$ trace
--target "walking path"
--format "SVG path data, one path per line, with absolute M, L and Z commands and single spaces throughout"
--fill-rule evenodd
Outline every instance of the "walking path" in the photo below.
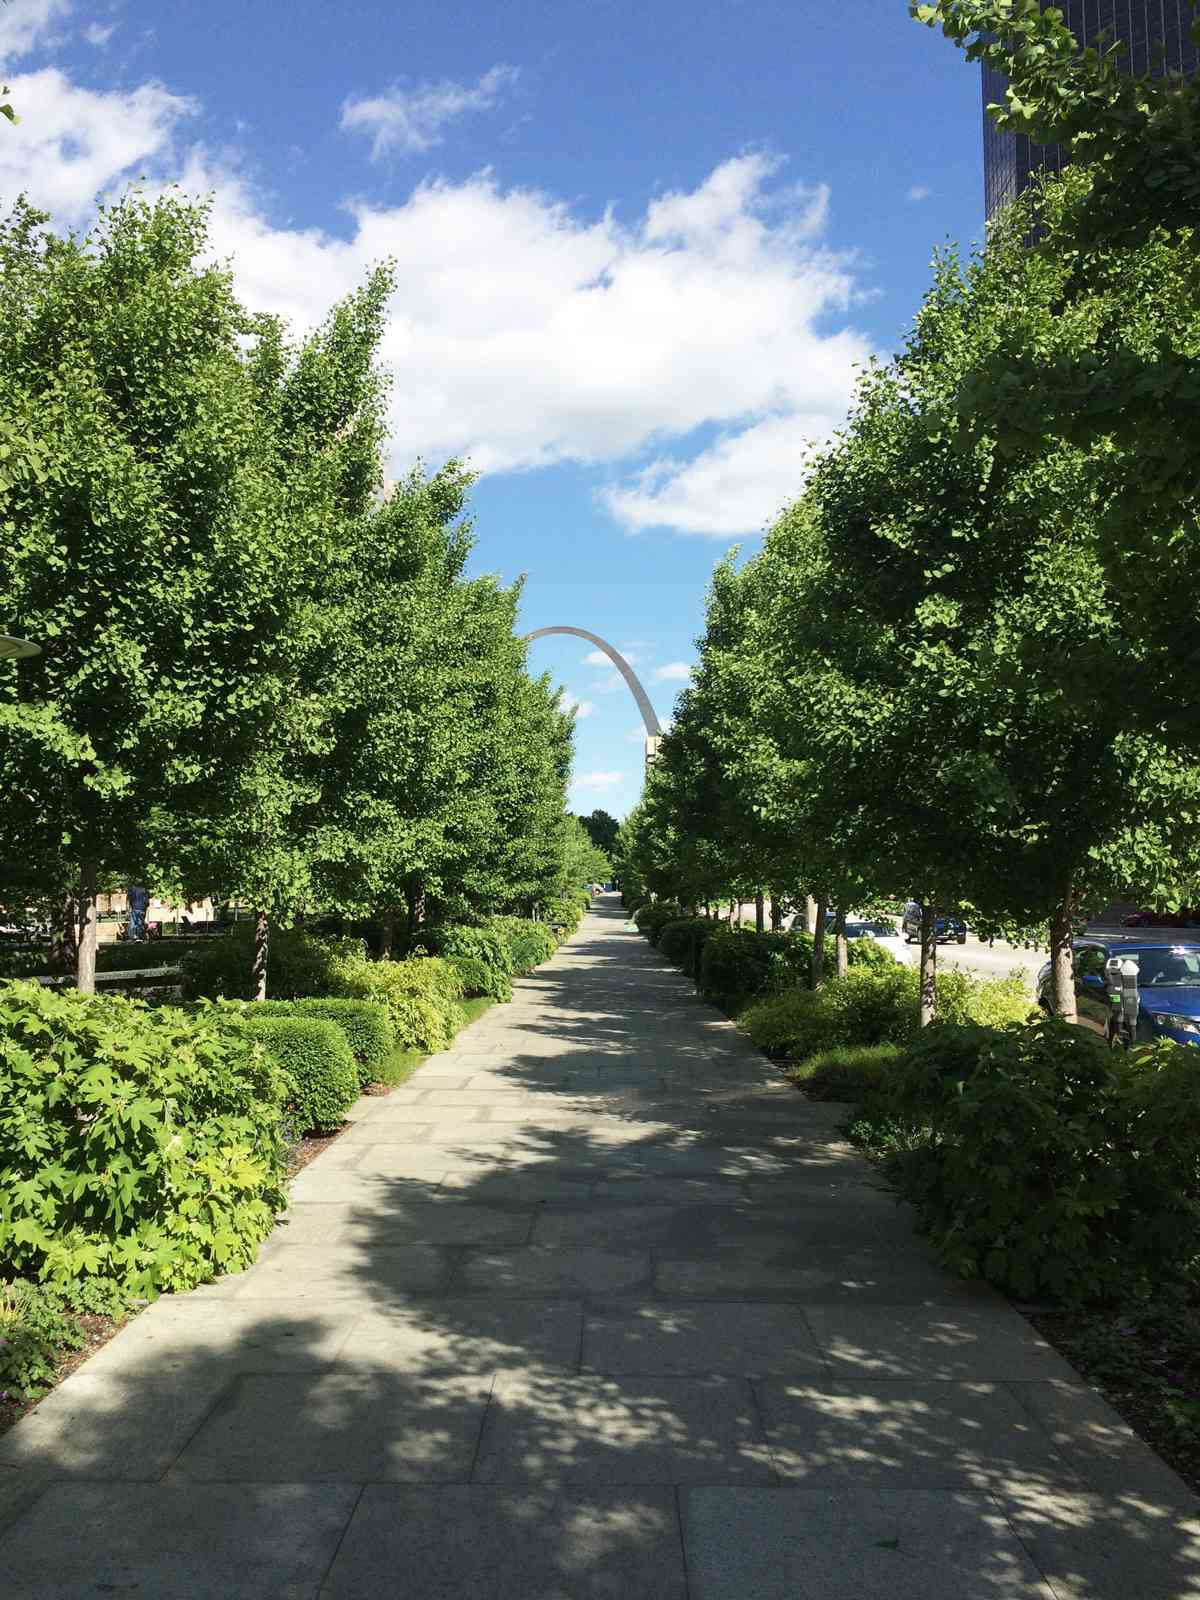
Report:
M 591 915 L 573 942 L 396 1093 L 358 1105 L 354 1127 L 296 1179 L 292 1210 L 251 1271 L 150 1307 L 0 1443 L 0 1589 L 8 1600 L 131 1594 L 154 1599 L 685 1600 L 1179 1600 L 1200 1595 L 1200 1522 L 1194 1497 L 999 1297 L 943 1275 L 913 1235 L 909 1220 L 835 1131 L 841 1109 L 807 1103 L 609 908 Z

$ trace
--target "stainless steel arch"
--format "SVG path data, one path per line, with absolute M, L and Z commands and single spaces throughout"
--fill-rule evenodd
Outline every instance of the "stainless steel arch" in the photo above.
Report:
M 657 716 L 636 674 L 619 652 L 602 638 L 584 629 L 566 626 L 557 626 L 538 629 L 525 636 L 527 642 L 551 635 L 568 635 L 580 637 L 594 644 L 606 654 L 620 673 L 631 690 L 643 719 L 648 740 L 660 738 L 662 731 Z

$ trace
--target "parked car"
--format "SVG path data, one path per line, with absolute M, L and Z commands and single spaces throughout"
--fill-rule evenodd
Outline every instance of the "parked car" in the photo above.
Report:
M 961 918 L 952 912 L 935 916 L 935 935 L 937 943 L 948 942 L 966 943 L 967 927 Z M 905 905 L 902 917 L 901 932 L 907 944 L 919 941 L 921 934 L 922 905 L 914 900 L 910 900 Z
M 1148 910 L 1142 910 L 1124 917 L 1122 925 L 1128 927 L 1190 928 L 1200 926 L 1200 910 L 1183 906 L 1179 911 L 1170 913 L 1159 913 Z
M 1106 966 L 1111 957 L 1130 958 L 1138 963 L 1139 1006 L 1134 1043 L 1144 1043 L 1166 1037 L 1183 1044 L 1200 1045 L 1200 942 L 1168 942 L 1115 939 L 1108 942 L 1085 938 L 1074 941 L 1074 982 L 1078 1022 L 1114 1045 L 1120 1043 L 1119 996 L 1115 999 Z M 1037 997 L 1044 1008 L 1050 1009 L 1051 969 L 1049 962 L 1038 972 Z

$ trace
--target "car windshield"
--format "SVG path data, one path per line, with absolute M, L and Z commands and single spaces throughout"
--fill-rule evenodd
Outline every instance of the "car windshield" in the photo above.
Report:
M 1200 986 L 1200 950 L 1145 950 L 1129 952 L 1139 965 L 1139 987 Z

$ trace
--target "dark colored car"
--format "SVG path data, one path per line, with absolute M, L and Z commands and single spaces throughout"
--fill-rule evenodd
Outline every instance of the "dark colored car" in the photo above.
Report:
M 1200 1045 L 1200 941 L 1166 942 L 1134 939 L 1103 941 L 1085 938 L 1074 941 L 1075 996 L 1079 1023 L 1114 1044 L 1119 1042 L 1119 1003 L 1115 998 L 1106 965 L 1111 957 L 1130 958 L 1138 963 L 1139 1004 L 1134 1043 L 1145 1043 L 1164 1037 L 1183 1044 Z M 1038 973 L 1037 988 L 1039 1003 L 1050 1009 L 1050 966 L 1048 962 Z
M 966 943 L 967 929 L 961 918 L 952 913 L 937 914 L 935 921 L 935 936 L 937 942 L 949 942 Z M 920 941 L 922 909 L 921 903 L 911 900 L 905 904 L 901 925 L 901 931 L 907 944 Z

